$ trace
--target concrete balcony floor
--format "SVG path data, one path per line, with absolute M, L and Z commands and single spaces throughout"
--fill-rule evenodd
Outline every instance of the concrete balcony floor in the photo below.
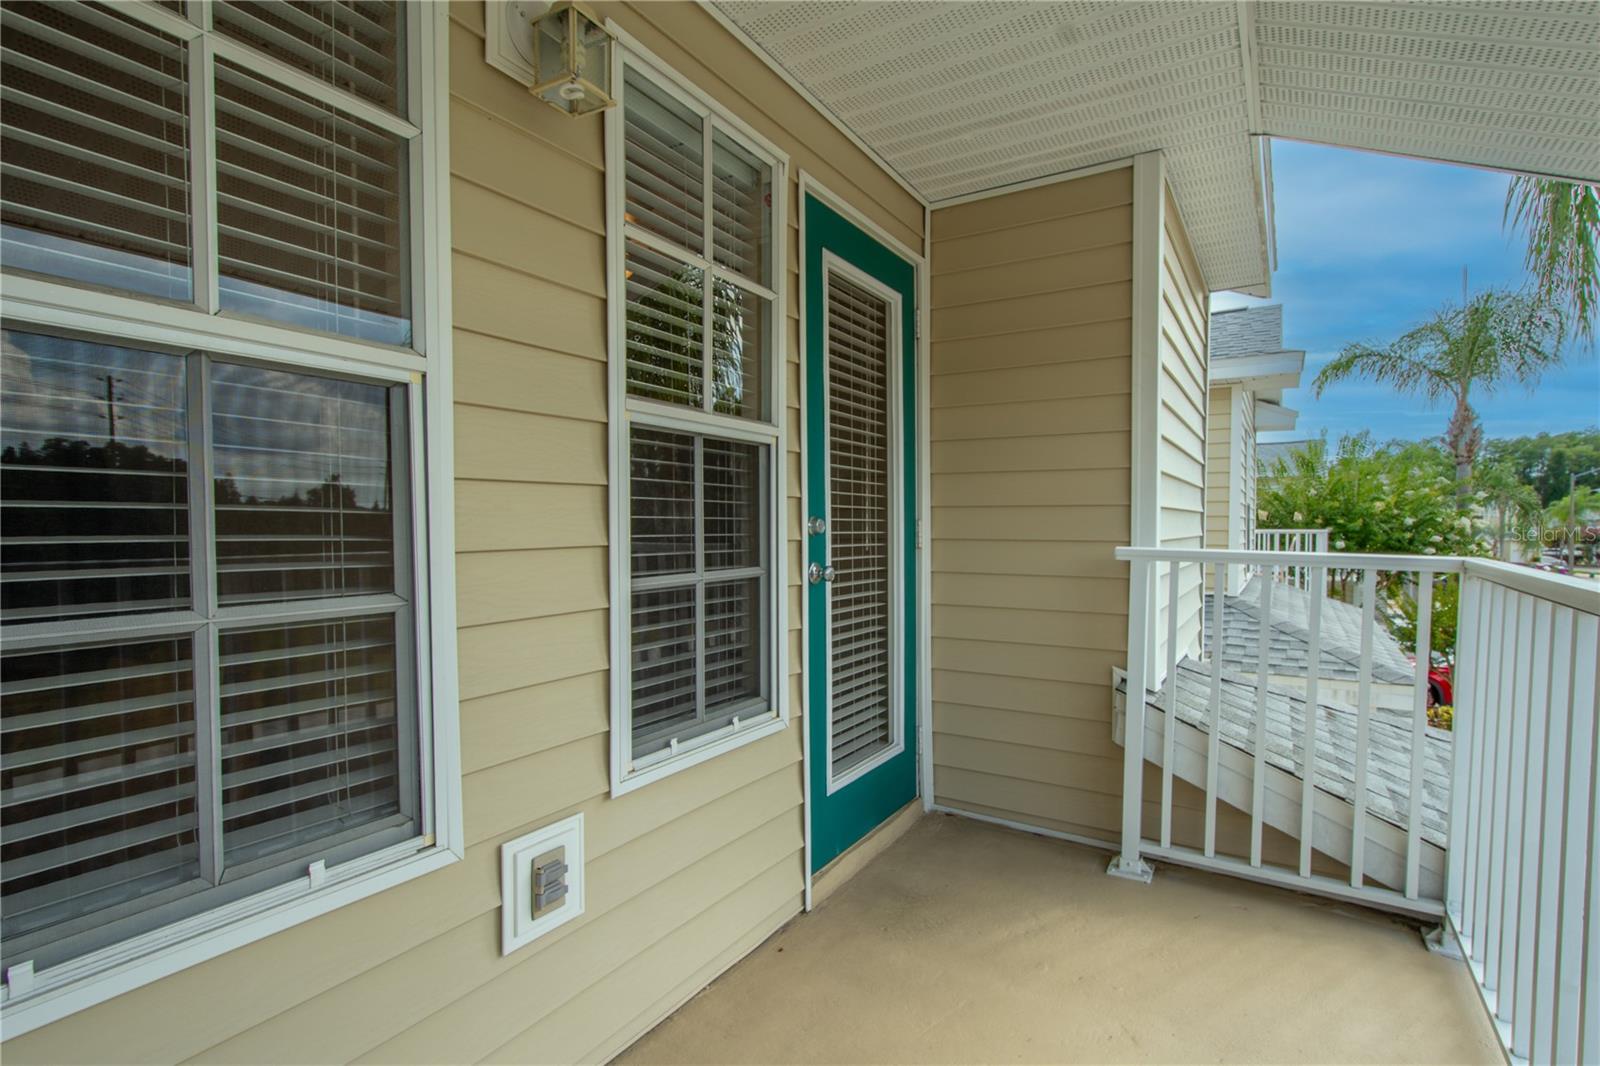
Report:
M 922 820 L 808 915 L 798 917 L 625 1053 L 620 1061 L 634 1063 L 1273 1062 L 1503 1062 L 1464 965 L 1426 952 L 1415 927 L 1373 912 L 1174 866 L 1162 865 L 1149 887 L 1106 877 L 1106 853 L 937 813 Z

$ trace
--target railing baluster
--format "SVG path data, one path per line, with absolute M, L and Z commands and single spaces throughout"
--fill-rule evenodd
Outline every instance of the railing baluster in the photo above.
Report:
M 1506 626 L 1506 603 L 1508 590 L 1497 584 L 1490 599 L 1490 640 L 1485 649 L 1483 680 L 1478 705 L 1482 744 L 1477 778 L 1476 843 L 1472 851 L 1472 871 L 1469 882 L 1473 890 L 1473 911 L 1472 958 L 1482 966 L 1489 941 L 1490 847 L 1494 822 L 1494 786 L 1502 707 L 1499 690 Z
M 1499 649 L 1501 666 L 1497 688 L 1497 725 L 1494 776 L 1493 822 L 1489 853 L 1488 910 L 1483 965 L 1483 986 L 1496 992 L 1496 1013 L 1498 1017 L 1506 890 L 1508 868 L 1506 843 L 1509 834 L 1510 792 L 1514 716 L 1512 712 L 1512 694 L 1517 662 L 1515 656 L 1521 617 L 1518 609 L 1519 593 L 1511 592 L 1505 602 L 1507 634 Z
M 1596 951 L 1591 938 L 1597 936 L 1585 925 L 1600 919 L 1600 915 L 1585 913 L 1594 875 L 1593 829 L 1596 777 L 1596 722 L 1597 712 L 1596 662 L 1600 655 L 1600 618 L 1588 613 L 1577 615 L 1575 643 L 1569 663 L 1561 664 L 1571 675 L 1570 726 L 1564 819 L 1564 851 L 1562 868 L 1560 952 L 1556 1010 L 1557 1028 L 1554 1062 L 1589 1062 L 1600 1049 L 1600 1035 L 1592 1021 L 1600 986 L 1593 983 L 1584 989 L 1585 945 L 1587 940 L 1591 957 Z M 1586 1033 L 1582 1031 L 1585 1013 L 1592 1020 Z
M 1539 889 L 1533 998 L 1534 1024 L 1529 1059 L 1540 1062 L 1555 1061 L 1554 1041 L 1557 1010 L 1557 968 L 1559 957 L 1561 909 L 1562 820 L 1566 798 L 1566 761 L 1571 720 L 1572 691 L 1571 684 L 1576 612 L 1563 606 L 1554 610 L 1550 646 L 1548 707 L 1545 758 L 1546 765 L 1542 823 L 1537 871 Z
M 1216 854 L 1218 764 L 1220 756 L 1221 714 L 1221 658 L 1224 646 L 1224 593 L 1231 576 L 1231 568 L 1227 563 L 1216 564 L 1213 573 L 1213 601 L 1211 674 L 1208 713 L 1208 736 L 1205 793 L 1204 853 L 1209 859 Z
M 1517 666 L 1510 688 L 1510 748 L 1508 753 L 1509 775 L 1507 781 L 1507 818 L 1503 857 L 1503 887 L 1499 961 L 1497 1016 L 1510 1023 L 1516 1014 L 1516 970 L 1519 945 L 1523 847 L 1530 712 L 1529 702 L 1531 671 L 1526 668 L 1532 658 L 1533 622 L 1533 598 L 1519 593 L 1517 597 L 1517 638 L 1514 653 Z
M 1354 769 L 1350 885 L 1360 889 L 1364 879 L 1365 820 L 1368 803 L 1367 784 L 1372 693 L 1371 676 L 1376 599 L 1376 569 L 1364 568 L 1361 589 L 1361 623 L 1355 764 Z
M 1308 573 L 1312 594 L 1309 604 L 1308 631 L 1309 646 L 1303 733 L 1303 751 L 1304 755 L 1300 839 L 1300 876 L 1311 876 L 1312 846 L 1314 833 L 1314 814 L 1319 686 L 1320 679 L 1322 606 L 1325 593 L 1326 570 L 1321 567 L 1312 567 Z
M 1407 843 L 1405 893 L 1409 899 L 1418 899 L 1422 833 L 1423 787 L 1427 730 L 1427 707 L 1429 695 L 1429 673 L 1431 666 L 1431 643 L 1433 576 L 1431 572 L 1420 572 L 1418 576 L 1416 615 L 1415 665 L 1412 716 L 1412 743 L 1408 799 Z
M 1519 894 L 1515 940 L 1516 958 L 1512 1016 L 1512 1049 L 1514 1054 L 1527 1058 L 1531 1041 L 1534 1003 L 1534 969 L 1537 953 L 1537 932 L 1539 848 L 1543 813 L 1542 797 L 1546 786 L 1545 743 L 1549 713 L 1552 604 L 1535 602 L 1530 655 L 1523 661 L 1530 677 L 1525 715 L 1527 719 L 1526 757 L 1522 811 L 1521 854 L 1517 864 L 1526 887 Z
M 1456 664 L 1453 679 L 1453 709 L 1447 846 L 1446 903 L 1448 912 L 1460 935 L 1468 936 L 1466 901 L 1467 840 L 1472 824 L 1470 815 L 1475 797 L 1470 785 L 1474 764 L 1472 756 L 1474 738 L 1480 731 L 1476 705 L 1479 689 L 1476 678 L 1483 651 L 1486 615 L 1483 581 L 1468 574 L 1459 576 Z
M 1177 730 L 1178 682 L 1178 623 L 1181 565 L 1176 561 L 1169 563 L 1169 580 L 1166 671 L 1165 714 L 1161 787 L 1160 838 L 1162 847 L 1171 847 L 1173 788 L 1173 764 L 1175 756 L 1175 737 Z
M 1259 867 L 1262 863 L 1263 825 L 1266 768 L 1268 668 L 1270 647 L 1272 590 L 1274 582 L 1268 577 L 1263 577 L 1259 597 L 1259 636 L 1256 669 L 1257 679 L 1254 724 L 1254 760 L 1252 782 L 1250 858 L 1251 866 Z

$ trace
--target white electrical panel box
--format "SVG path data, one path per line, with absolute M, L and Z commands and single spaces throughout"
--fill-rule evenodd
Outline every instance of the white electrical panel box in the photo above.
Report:
M 501 844 L 502 955 L 510 954 L 558 926 L 581 915 L 584 910 L 584 858 L 583 817 L 581 813 Z

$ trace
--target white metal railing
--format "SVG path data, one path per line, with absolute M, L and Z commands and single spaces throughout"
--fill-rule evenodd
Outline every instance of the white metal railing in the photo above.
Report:
M 1263 552 L 1298 553 L 1326 553 L 1330 551 L 1331 529 L 1270 528 L 1254 530 L 1251 549 Z M 1290 565 L 1273 571 L 1274 579 L 1302 589 L 1308 589 L 1310 576 L 1305 567 L 1297 565 Z
M 1116 557 L 1130 563 L 1129 657 L 1121 721 L 1124 752 L 1122 839 L 1111 873 L 1147 878 L 1150 856 L 1446 921 L 1462 950 L 1511 1056 L 1560 1062 L 1600 1060 L 1600 846 L 1596 840 L 1600 626 L 1600 591 L 1591 583 L 1485 559 L 1119 547 Z M 1286 686 L 1263 623 L 1252 654 L 1231 669 L 1180 641 L 1185 588 L 1211 568 L 1214 588 L 1225 588 L 1231 566 L 1306 572 L 1305 656 L 1298 685 Z M 1418 646 L 1409 681 L 1409 712 L 1384 709 L 1375 699 L 1380 575 L 1414 576 Z M 1434 582 L 1450 575 L 1461 581 L 1452 733 L 1431 729 L 1426 722 Z M 1324 627 L 1325 613 L 1360 611 L 1358 675 L 1353 706 L 1340 706 L 1320 692 L 1325 634 L 1350 626 Z M 1175 824 L 1174 778 L 1190 781 L 1204 794 L 1202 820 Z M 1358 575 L 1359 606 L 1335 605 L 1321 595 L 1330 568 Z M 1255 613 L 1264 622 L 1272 617 L 1273 598 L 1297 596 L 1271 580 L 1257 582 Z M 1228 597 L 1217 596 L 1207 624 L 1209 648 L 1223 649 Z M 1235 808 L 1250 818 L 1243 839 L 1225 839 L 1218 805 Z M 1298 854 L 1267 855 L 1263 838 L 1269 825 L 1295 840 Z M 1147 759 L 1160 768 L 1160 795 L 1147 808 L 1143 786 Z M 1165 603 L 1166 640 L 1154 634 Z

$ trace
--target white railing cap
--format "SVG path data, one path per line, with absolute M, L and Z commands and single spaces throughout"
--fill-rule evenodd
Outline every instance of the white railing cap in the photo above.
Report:
M 1314 566 L 1350 570 L 1378 569 L 1452 573 L 1462 573 L 1466 561 L 1463 557 L 1404 554 L 1376 554 L 1333 552 L 1308 552 L 1220 549 L 1189 549 L 1123 546 L 1115 549 L 1115 558 L 1123 561 L 1191 562 L 1303 567 Z

